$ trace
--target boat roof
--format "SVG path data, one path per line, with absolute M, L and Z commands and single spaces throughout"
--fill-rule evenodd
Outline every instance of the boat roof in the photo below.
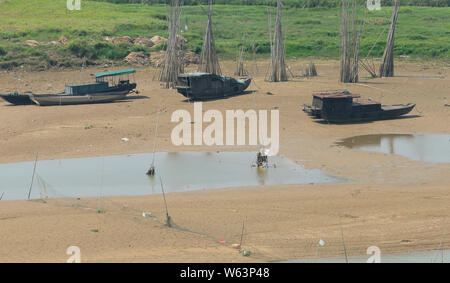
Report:
M 197 77 L 213 75 L 214 74 L 202 72 L 188 72 L 190 73 L 185 73 L 178 75 L 181 77 Z
M 100 78 L 113 76 L 117 76 L 129 74 L 136 73 L 136 70 L 134 69 L 125 69 L 127 70 L 110 71 L 111 72 L 94 73 L 90 75 L 97 77 L 95 78 Z
M 351 94 L 350 92 L 346 91 L 328 91 L 330 92 L 326 92 L 314 93 L 313 96 L 322 99 L 326 98 L 329 99 L 333 99 L 352 98 L 358 98 L 362 97 L 358 94 Z

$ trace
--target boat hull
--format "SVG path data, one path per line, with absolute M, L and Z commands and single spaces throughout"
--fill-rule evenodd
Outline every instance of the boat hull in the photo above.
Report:
M 6 95 L 0 95 L 1 98 L 6 101 L 14 105 L 31 105 L 35 103 L 30 99 L 29 95 L 16 95 L 8 94 Z
M 322 110 L 321 117 L 326 121 L 332 123 L 340 123 L 359 122 L 381 120 L 394 119 L 404 115 L 408 114 L 415 108 L 416 104 L 404 104 L 400 105 L 381 106 L 381 110 L 371 111 L 356 111 L 352 110 L 348 116 L 331 115 Z
M 87 104 L 103 103 L 107 103 L 122 99 L 126 97 L 129 91 L 121 91 L 123 92 L 105 93 L 94 94 L 82 95 L 30 95 L 31 100 L 40 106 L 70 105 Z

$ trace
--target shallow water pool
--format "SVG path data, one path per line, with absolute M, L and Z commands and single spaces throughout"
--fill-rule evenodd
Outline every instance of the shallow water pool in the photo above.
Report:
M 36 173 L 32 190 L 32 198 L 49 197 L 86 197 L 109 196 L 131 196 L 155 194 L 161 194 L 161 190 L 159 174 L 162 178 L 166 193 L 218 188 L 286 184 L 300 184 L 334 182 L 343 180 L 326 174 L 317 169 L 307 169 L 291 160 L 284 157 L 272 157 L 268 159 L 271 164 L 276 164 L 276 168 L 258 169 L 252 166 L 256 160 L 256 152 L 216 152 L 212 153 L 196 152 L 180 152 L 178 153 L 156 153 L 155 158 L 157 176 L 148 177 L 146 173 L 152 161 L 152 154 L 144 154 L 56 160 L 41 161 L 37 162 Z M 0 164 L 0 195 L 4 192 L 3 200 L 26 199 L 31 183 L 34 162 L 22 162 L 20 163 Z
M 450 135 L 428 134 L 379 134 L 375 135 L 367 135 L 351 137 L 338 142 L 337 144 L 348 148 L 361 150 L 378 152 L 388 154 L 394 154 L 404 156 L 413 160 L 434 163 L 450 163 Z

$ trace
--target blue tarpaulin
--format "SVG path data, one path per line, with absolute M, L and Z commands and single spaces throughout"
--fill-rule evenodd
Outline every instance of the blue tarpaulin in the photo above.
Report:
M 113 71 L 109 72 L 97 73 L 91 74 L 91 75 L 96 77 L 97 79 L 100 78 L 112 76 L 117 76 L 129 74 L 136 73 L 136 70 L 134 69 L 128 69 L 126 70 Z

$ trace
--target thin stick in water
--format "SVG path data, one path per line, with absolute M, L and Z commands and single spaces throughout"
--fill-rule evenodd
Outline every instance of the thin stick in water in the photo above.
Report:
M 39 149 L 36 153 L 36 155 L 34 165 L 32 177 L 30 186 L 28 194 L 28 200 L 30 200 L 31 196 L 32 189 L 34 181 L 36 168 L 38 159 Z
M 162 177 L 160 175 L 161 190 L 162 188 L 163 197 L 165 206 L 166 214 L 166 223 L 168 227 L 171 227 L 171 217 L 169 216 L 167 204 L 165 196 L 165 193 L 163 185 Z

